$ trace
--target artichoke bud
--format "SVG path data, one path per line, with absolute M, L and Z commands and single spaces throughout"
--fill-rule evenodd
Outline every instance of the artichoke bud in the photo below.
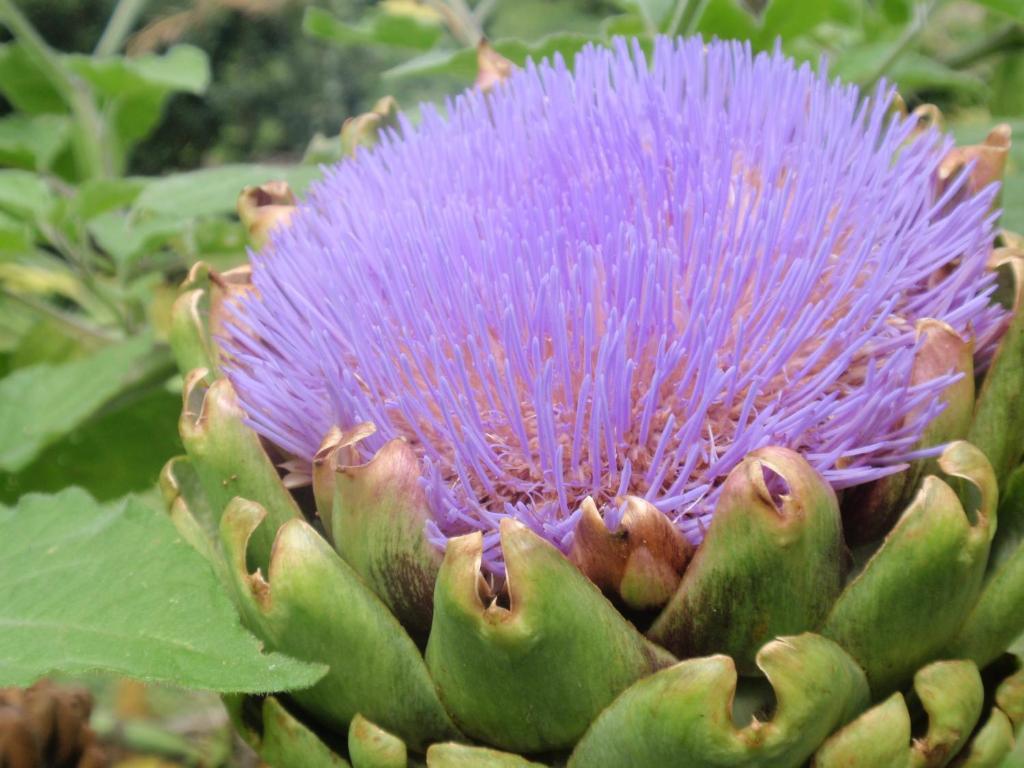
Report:
M 928 718 L 927 730 L 923 737 L 912 738 L 910 713 L 903 695 L 896 692 L 883 702 L 868 710 L 829 738 L 815 754 L 813 765 L 817 768 L 873 768 L 877 766 L 905 766 L 909 768 L 939 768 L 947 764 L 967 741 L 981 715 L 984 691 L 977 667 L 969 661 L 945 661 L 932 664 L 920 670 L 914 677 L 914 691 Z
M 251 724 L 246 716 L 252 714 L 254 698 L 241 696 L 226 696 L 225 704 L 233 723 L 248 744 L 259 753 L 262 761 L 277 768 L 350 768 L 350 764 L 331 750 L 319 737 L 294 715 L 274 696 L 267 696 L 256 711 L 258 722 Z
M 162 469 L 159 479 L 159 486 L 171 520 L 180 535 L 187 542 L 207 560 L 224 584 L 228 584 L 226 568 L 217 539 L 217 520 L 202 488 L 202 483 L 195 468 L 187 457 L 179 456 L 169 460 Z
M 912 383 L 921 384 L 941 376 L 959 373 L 959 378 L 948 385 L 940 396 L 944 408 L 925 428 L 914 449 L 918 450 L 965 438 L 971 426 L 975 399 L 973 344 L 962 337 L 947 324 L 927 317 L 916 323 L 919 344 L 911 374 Z M 852 545 L 879 539 L 892 527 L 900 512 L 916 490 L 921 476 L 935 467 L 934 460 L 920 459 L 912 463 L 906 471 L 892 474 L 872 483 L 856 487 L 845 493 L 842 501 L 844 533 Z M 920 413 L 911 413 L 907 420 L 920 419 Z
M 343 156 L 355 156 L 359 147 L 368 148 L 373 147 L 378 142 L 381 132 L 389 128 L 395 128 L 398 124 L 398 102 L 391 96 L 384 96 L 375 103 L 370 111 L 348 119 L 343 123 L 340 138 Z
M 238 197 L 236 208 L 239 217 L 246 229 L 252 246 L 257 249 L 263 248 L 268 241 L 272 230 L 278 227 L 287 225 L 296 207 L 296 199 L 288 183 L 282 180 L 275 180 L 256 186 L 246 186 Z
M 1024 667 L 1018 658 L 1016 671 L 1000 683 L 996 690 L 996 704 L 1009 718 L 1017 732 L 1024 726 Z
M 278 530 L 266 578 L 260 570 L 249 572 L 247 550 L 268 513 L 256 503 L 238 497 L 231 502 L 221 519 L 221 538 L 235 590 L 247 625 L 271 648 L 300 659 L 328 664 L 329 672 L 312 688 L 292 692 L 292 697 L 319 722 L 334 730 L 347 728 L 358 713 L 422 753 L 428 744 L 459 735 L 440 703 L 419 650 L 387 608 L 305 520 L 293 519 Z
M 428 518 L 426 497 L 420 483 L 421 472 L 419 459 L 406 441 L 396 438 L 383 445 L 368 463 L 360 465 L 335 466 L 329 526 L 337 551 L 389 607 L 415 640 L 424 644 L 430 627 L 433 592 L 442 555 L 426 538 L 425 529 Z M 324 463 L 314 469 L 314 477 L 337 461 L 337 453 L 370 433 L 372 426 L 364 424 L 341 436 L 338 444 L 324 456 Z M 318 504 L 328 496 L 327 483 L 314 481 L 314 492 L 319 487 Z
M 339 467 L 356 464 L 358 460 L 355 448 L 359 441 L 374 433 L 375 428 L 372 423 L 364 422 L 349 430 L 343 430 L 335 425 L 323 440 L 313 459 L 311 477 L 315 503 L 318 515 L 327 534 L 332 537 L 330 525 L 333 512 L 335 489 L 335 476 Z
M 357 714 L 350 724 L 348 734 L 348 743 L 349 757 L 353 768 L 407 768 L 407 752 L 405 744 L 400 739 L 377 726 L 362 716 Z
M 217 272 L 204 262 L 196 262 L 182 285 L 183 291 L 172 306 L 171 317 L 170 342 L 179 370 L 188 371 L 201 367 L 218 372 L 221 354 L 214 340 L 223 334 L 230 304 L 253 290 L 251 279 L 251 268 L 248 264 L 223 272 Z
M 581 505 L 582 514 L 576 528 L 569 557 L 588 578 L 605 591 L 617 594 L 629 608 L 642 610 L 660 607 L 672 596 L 693 553 L 693 547 L 665 515 L 641 498 L 630 496 L 621 501 L 625 509 L 616 531 L 610 531 L 592 499 L 587 497 Z
M 754 655 L 765 642 L 775 636 L 814 629 L 825 616 L 841 588 L 845 556 L 836 496 L 830 487 L 797 452 L 782 448 L 765 448 L 754 452 L 733 470 L 726 479 L 707 534 L 686 571 L 676 593 L 651 628 L 649 637 L 683 658 L 722 650 L 734 658 L 742 673 L 754 672 Z
M 979 448 L 989 459 L 1000 483 L 1005 482 L 1011 471 L 1019 464 L 1024 453 L 1024 357 L 1024 259 L 1024 253 L 1017 249 L 1005 248 L 998 250 L 991 263 L 998 273 L 1000 292 L 1006 304 L 1012 311 L 1008 326 L 999 342 L 979 390 L 968 440 Z
M 428 750 L 426 756 L 427 768 L 544 768 L 543 764 L 529 761 L 517 755 L 490 749 L 451 742 L 432 745 Z
M 738 724 L 733 720 L 738 678 L 734 660 L 722 655 L 686 660 L 654 674 L 633 685 L 599 716 L 574 750 L 568 768 L 617 768 L 624 766 L 714 765 L 723 768 L 753 766 L 802 766 L 824 737 L 853 718 L 869 701 L 868 688 L 862 671 L 839 646 L 815 634 L 774 639 L 757 653 L 756 663 L 774 689 L 776 705 L 770 721 L 755 717 L 748 723 Z
M 477 74 L 474 86 L 485 93 L 492 90 L 510 77 L 515 67 L 513 63 L 502 55 L 485 39 L 481 39 L 477 46 Z
M 1014 727 L 1008 716 L 998 707 L 992 707 L 987 720 L 978 729 L 958 759 L 957 765 L 961 768 L 997 768 L 1004 765 L 1004 761 L 1015 746 Z
M 982 592 L 947 651 L 951 657 L 970 659 L 983 668 L 997 659 L 1024 631 L 1024 611 L 1020 610 L 1024 602 L 1024 468 L 1019 467 L 1010 477 L 1000 500 L 998 516 L 999 524 L 992 544 Z
M 179 370 L 191 370 L 197 368 L 215 369 L 217 355 L 215 346 L 210 338 L 208 318 L 209 311 L 207 291 L 197 288 L 185 292 L 179 295 L 172 306 L 169 340 Z
M 955 442 L 946 447 L 938 461 L 941 472 L 967 482 L 964 494 L 975 499 L 967 511 L 951 485 L 936 476 L 926 477 L 919 491 L 862 571 L 848 584 L 831 609 L 821 631 L 844 647 L 863 667 L 876 697 L 888 694 L 910 679 L 914 672 L 941 655 L 963 623 L 980 590 L 995 524 L 997 493 L 993 473 L 983 454 L 966 442 Z
M 433 622 L 426 651 L 427 664 L 446 708 L 466 734 L 502 749 L 520 752 L 538 752 L 570 748 L 598 713 L 631 683 L 674 661 L 670 655 L 650 644 L 555 547 L 510 517 L 501 521 L 501 540 L 507 572 L 508 603 L 481 599 L 479 576 L 483 545 L 479 532 L 450 540 L 435 586 Z
M 183 411 L 178 426 L 183 445 L 196 470 L 215 520 L 219 520 L 223 511 L 235 496 L 259 499 L 267 510 L 269 519 L 257 535 L 251 549 L 256 565 L 265 566 L 269 560 L 271 547 L 277 528 L 288 520 L 301 518 L 301 512 L 292 496 L 281 482 L 279 475 L 258 437 L 246 424 L 234 390 L 227 379 L 217 379 L 211 385 L 206 382 L 207 370 L 197 369 L 187 373 L 183 390 Z

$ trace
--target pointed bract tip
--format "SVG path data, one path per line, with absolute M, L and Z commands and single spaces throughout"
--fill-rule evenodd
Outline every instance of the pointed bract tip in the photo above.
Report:
M 255 248 L 260 249 L 266 244 L 273 229 L 288 224 L 296 208 L 296 199 L 288 183 L 282 180 L 275 180 L 264 184 L 244 187 L 238 198 L 236 206 L 239 217 L 249 234 L 250 240 Z
M 482 38 L 477 46 L 477 75 L 475 81 L 475 87 L 484 92 L 488 92 L 510 77 L 515 67 L 513 63 L 498 52 L 486 38 Z

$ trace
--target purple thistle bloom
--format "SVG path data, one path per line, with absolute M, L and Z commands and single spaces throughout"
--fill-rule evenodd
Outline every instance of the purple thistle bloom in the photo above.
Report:
M 283 449 L 309 461 L 331 426 L 373 422 L 378 431 L 358 445 L 366 460 L 390 438 L 406 437 L 422 458 L 434 542 L 475 530 L 483 531 L 487 565 L 500 571 L 498 521 L 511 515 L 564 549 L 570 544 L 582 498 L 591 495 L 615 527 L 623 494 L 644 496 L 696 543 L 704 535 L 723 477 L 749 452 L 766 444 L 796 448 L 838 490 L 903 469 L 925 424 L 941 409 L 938 398 L 953 374 L 913 386 L 909 377 L 918 343 L 914 321 L 935 317 L 971 337 L 983 356 L 999 330 L 1003 314 L 988 301 L 994 282 L 984 268 L 994 234 L 993 187 L 950 207 L 960 184 L 937 197 L 934 172 L 952 142 L 934 131 L 915 131 L 914 120 L 888 120 L 891 92 L 880 86 L 871 99 L 777 53 L 753 55 L 744 44 L 660 39 L 648 61 L 638 47 L 587 48 L 570 69 L 560 60 L 528 66 L 487 97 L 471 91 L 446 104 L 446 117 L 428 106 L 418 127 L 406 122 L 377 149 L 332 168 L 267 251 L 252 258 L 255 293 L 240 301 L 226 343 L 230 376 L 255 430 Z

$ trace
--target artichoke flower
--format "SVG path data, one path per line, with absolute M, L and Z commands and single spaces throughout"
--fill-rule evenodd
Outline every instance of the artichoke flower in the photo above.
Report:
M 920 113 L 906 116 L 885 84 L 866 96 L 780 54 L 755 54 L 743 44 L 660 39 L 649 53 L 627 41 L 527 67 L 383 134 L 376 146 L 340 163 L 277 225 L 246 268 L 220 275 L 198 265 L 175 309 L 174 348 L 186 376 L 181 432 L 187 455 L 168 463 L 162 480 L 175 524 L 220 575 L 246 623 L 271 649 L 330 666 L 316 686 L 282 695 L 229 699 L 237 725 L 269 764 L 280 766 L 820 766 L 996 766 L 1010 749 L 1024 717 L 1024 674 L 1010 648 L 1024 630 L 1024 321 L 1024 257 L 1014 236 L 998 232 L 997 188 L 1010 138 L 1002 126 L 980 147 L 958 148 Z M 287 194 L 247 191 L 248 212 L 260 222 L 259 201 L 278 207 Z

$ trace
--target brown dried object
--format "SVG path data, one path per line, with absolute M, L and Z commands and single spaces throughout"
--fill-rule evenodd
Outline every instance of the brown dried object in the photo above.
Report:
M 43 679 L 27 689 L 11 688 L 0 689 L 0 768 L 100 768 L 109 764 L 89 725 L 92 703 L 91 693 L 79 686 L 58 685 Z

